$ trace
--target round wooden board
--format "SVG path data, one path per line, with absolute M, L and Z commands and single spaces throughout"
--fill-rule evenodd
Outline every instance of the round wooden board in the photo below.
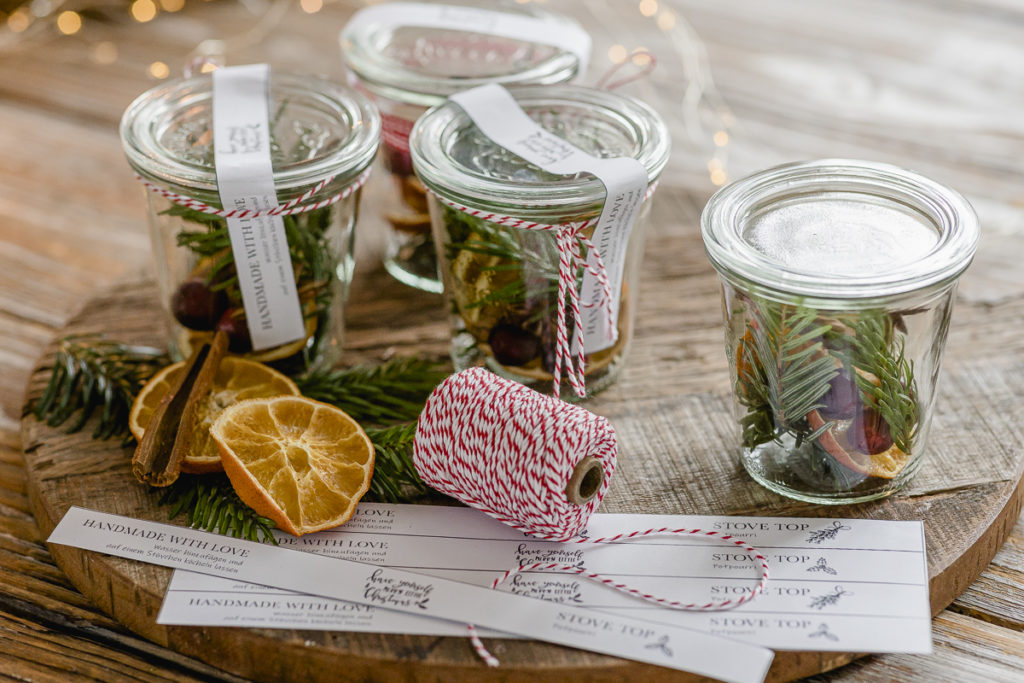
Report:
M 691 235 L 662 236 L 648 252 L 636 337 L 628 366 L 619 382 L 587 405 L 611 419 L 620 437 L 619 469 L 601 511 L 694 514 L 740 514 L 925 520 L 933 613 L 941 611 L 975 579 L 1005 540 L 1020 512 L 1022 495 L 1024 404 L 1016 391 L 1024 382 L 1024 354 L 1012 324 L 1023 316 L 1024 300 L 991 306 L 960 305 L 955 313 L 927 463 L 908 490 L 889 499 L 859 506 L 821 507 L 786 500 L 755 485 L 733 460 L 736 438 L 730 416 L 716 278 L 704 261 L 698 237 Z M 171 572 L 163 568 L 56 545 L 49 550 L 76 586 L 104 610 L 148 639 L 237 674 L 260 680 L 552 680 L 690 680 L 677 672 L 532 641 L 507 640 L 490 643 L 504 666 L 489 670 L 477 659 L 466 639 L 305 631 L 157 626 L 155 619 Z M 71 505 L 166 522 L 166 511 L 130 473 L 130 453 L 113 441 L 91 441 L 89 428 L 71 435 L 37 422 L 27 411 L 21 428 L 32 508 L 44 538 Z M 444 357 L 448 337 L 440 297 L 410 291 L 377 271 L 357 278 L 348 314 L 347 363 L 375 361 L 395 353 Z M 160 345 L 155 286 L 140 280 L 89 300 L 61 334 L 100 333 L 121 341 Z M 848 653 L 778 652 L 768 680 L 785 681 L 828 670 L 858 657 Z M 28 386 L 26 405 L 41 394 L 56 345 L 49 345 Z

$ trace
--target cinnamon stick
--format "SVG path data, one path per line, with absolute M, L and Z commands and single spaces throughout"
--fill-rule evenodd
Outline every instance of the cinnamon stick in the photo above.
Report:
M 169 486 L 180 476 L 181 463 L 192 447 L 199 419 L 199 406 L 210 392 L 216 372 L 228 346 L 228 336 L 222 331 L 216 334 L 211 342 L 198 346 L 187 361 L 179 380 L 157 406 L 133 457 L 132 472 L 139 481 L 158 487 Z

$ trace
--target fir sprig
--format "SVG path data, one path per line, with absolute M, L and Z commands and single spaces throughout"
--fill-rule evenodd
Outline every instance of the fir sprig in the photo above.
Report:
M 412 462 L 412 450 L 416 429 L 416 421 L 383 428 L 367 428 L 366 432 L 375 449 L 374 473 L 366 499 L 394 503 L 406 501 L 429 494 L 430 489 L 419 476 Z
M 912 360 L 906 358 L 903 338 L 896 333 L 892 318 L 883 312 L 873 314 L 865 313 L 852 323 L 854 335 L 851 341 L 852 364 L 878 379 L 877 384 L 861 374 L 856 375 L 857 384 L 867 404 L 873 407 L 888 425 L 891 437 L 896 446 L 905 453 L 911 453 L 919 418 L 919 410 L 916 398 L 917 389 Z
M 830 325 L 818 321 L 816 310 L 805 308 L 766 303 L 751 307 L 748 333 L 739 347 L 737 396 L 748 411 L 741 421 L 744 447 L 750 448 L 777 439 L 784 433 L 790 433 L 799 441 L 815 438 L 828 424 L 813 433 L 807 428 L 806 415 L 821 405 L 820 401 L 829 389 L 830 382 L 839 372 L 834 361 L 823 350 L 823 337 L 831 329 Z
M 128 418 L 134 397 L 142 386 L 158 369 L 167 364 L 168 358 L 161 350 L 150 347 L 124 344 L 93 336 L 70 336 L 61 339 L 46 389 L 33 406 L 33 413 L 37 419 L 53 427 L 62 425 L 77 414 L 77 418 L 67 429 L 68 433 L 80 431 L 96 411 L 100 410 L 99 419 L 92 435 L 96 440 L 120 436 L 127 442 L 132 439 L 128 426 Z
M 183 513 L 187 516 L 185 522 L 188 527 L 217 533 L 247 540 L 278 543 L 271 532 L 276 526 L 272 520 L 259 515 L 241 501 L 235 492 L 228 478 L 222 474 L 210 475 L 182 475 L 175 483 L 163 490 L 157 504 L 171 507 L 167 518 L 172 519 Z
M 429 394 L 447 375 L 438 362 L 413 357 L 392 360 L 377 366 L 358 366 L 341 370 L 316 370 L 299 377 L 295 381 L 304 396 L 332 404 L 344 411 L 361 424 L 385 425 L 397 422 L 408 422 L 417 418 Z

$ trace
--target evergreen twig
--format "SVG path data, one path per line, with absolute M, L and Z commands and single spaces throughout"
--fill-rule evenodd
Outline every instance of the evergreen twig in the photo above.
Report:
M 183 513 L 187 516 L 185 523 L 188 527 L 248 540 L 278 544 L 271 531 L 276 527 L 273 521 L 257 514 L 238 497 L 225 474 L 210 475 L 183 475 L 169 487 L 162 489 L 158 504 L 171 507 L 167 518 L 172 519 Z
M 851 342 L 852 364 L 877 378 L 877 384 L 860 374 L 856 374 L 856 381 L 866 403 L 872 406 L 889 426 L 890 435 L 897 447 L 905 453 L 910 453 L 918 425 L 919 411 L 916 399 L 917 390 L 912 361 L 906 358 L 903 338 L 895 333 L 892 317 L 883 313 L 873 315 L 865 314 L 852 324 L 855 333 Z
M 66 337 L 61 339 L 46 389 L 33 406 L 33 413 L 37 419 L 55 427 L 62 425 L 77 414 L 77 418 L 67 430 L 69 434 L 81 430 L 96 411 L 100 410 L 99 420 L 92 434 L 93 438 L 104 439 L 119 436 L 127 443 L 132 439 L 128 426 L 128 418 L 134 397 L 146 380 L 168 362 L 167 354 L 156 348 L 123 344 L 92 335 Z
M 821 405 L 820 401 L 829 389 L 829 383 L 839 372 L 834 361 L 823 350 L 823 336 L 831 329 L 830 325 L 818 321 L 814 309 L 786 306 L 764 302 L 750 309 L 751 321 L 740 350 L 737 396 L 749 412 L 741 420 L 744 447 L 750 448 L 778 438 L 786 432 L 801 440 L 816 436 L 818 432 L 811 434 L 806 422 L 806 415 Z
M 412 462 L 412 450 L 416 428 L 416 421 L 384 428 L 370 428 L 365 430 L 375 448 L 374 473 L 366 499 L 393 503 L 402 502 L 427 495 L 430 489 L 419 476 Z
M 302 395 L 331 404 L 343 410 L 359 423 L 383 425 L 417 419 L 429 394 L 447 375 L 438 362 L 411 357 L 392 360 L 377 366 L 359 366 L 342 370 L 315 370 L 295 379 Z

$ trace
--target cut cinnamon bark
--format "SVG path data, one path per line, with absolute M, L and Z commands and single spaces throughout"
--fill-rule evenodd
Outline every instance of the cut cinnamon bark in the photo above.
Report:
M 198 406 L 211 389 L 216 372 L 228 346 L 228 335 L 220 330 L 211 342 L 202 344 L 195 349 L 189 359 L 179 381 L 157 406 L 133 457 L 132 472 L 139 481 L 158 487 L 169 486 L 179 477 L 182 461 L 192 446 L 198 424 Z

